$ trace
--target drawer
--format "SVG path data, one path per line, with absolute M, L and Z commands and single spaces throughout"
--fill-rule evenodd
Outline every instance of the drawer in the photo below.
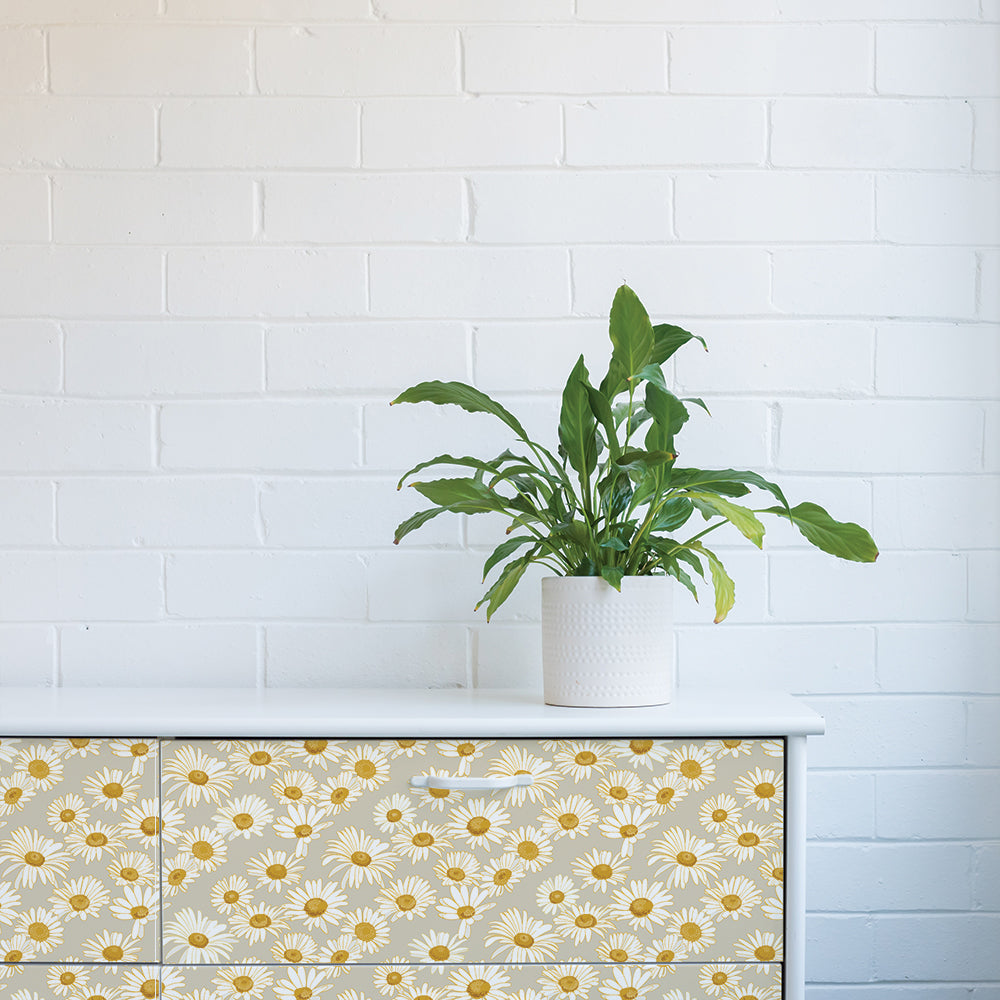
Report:
M 153 962 L 159 960 L 159 856 L 158 743 L 152 739 L 4 739 L 0 743 L 0 962 Z
M 783 744 L 781 740 L 467 740 L 164 741 L 163 745 L 164 959 L 178 964 L 273 963 L 480 963 L 766 962 L 782 960 Z M 513 787 L 449 788 L 471 782 L 481 786 L 530 781 Z
M 49 964 L 0 965 L 0 998 L 16 1000 L 58 1000 L 145 1000 L 151 998 L 177 996 L 166 992 L 163 987 L 172 980 L 164 977 L 164 970 L 159 965 L 110 965 L 61 963 Z
M 686 964 L 677 966 L 568 964 L 507 966 L 490 964 L 420 967 L 398 963 L 389 963 L 373 966 L 355 966 L 339 969 L 302 966 L 272 967 L 241 965 L 168 969 L 172 989 L 212 1000 L 244 996 L 260 1000 L 332 1000 L 339 997 L 361 1000 L 566 1000 L 748 1000 L 781 1000 L 781 965 L 713 964 Z

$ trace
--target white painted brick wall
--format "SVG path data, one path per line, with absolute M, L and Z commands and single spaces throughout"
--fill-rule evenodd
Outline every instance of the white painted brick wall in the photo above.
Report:
M 809 804 L 809 1000 L 998 1000 L 1000 982 L 1000 326 L 1000 2 L 990 0 L 478 0 L 3 0 L 0 28 L 0 685 L 538 686 L 537 573 L 488 626 L 476 612 L 482 561 L 500 530 L 495 519 L 441 518 L 393 548 L 393 526 L 423 503 L 394 485 L 403 469 L 434 453 L 500 451 L 511 437 L 497 422 L 456 411 L 386 405 L 406 385 L 428 378 L 471 380 L 499 398 L 550 444 L 564 375 L 581 352 L 598 378 L 607 358 L 606 314 L 615 286 L 628 279 L 655 316 L 704 333 L 711 351 L 687 348 L 667 370 L 679 392 L 706 397 L 714 418 L 696 412 L 679 442 L 687 462 L 751 467 L 873 529 L 883 553 L 875 567 L 836 563 L 808 548 L 787 524 L 770 525 L 764 555 L 719 534 L 740 598 L 726 626 L 681 594 L 677 606 L 680 683 L 771 686 L 799 693 L 827 717 L 828 735 L 812 744 Z

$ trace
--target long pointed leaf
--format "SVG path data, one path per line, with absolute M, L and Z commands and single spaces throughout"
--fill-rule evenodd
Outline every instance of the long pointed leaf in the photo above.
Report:
M 871 536 L 864 528 L 853 522 L 839 522 L 832 518 L 825 509 L 814 503 L 804 502 L 789 510 L 781 507 L 767 508 L 761 512 L 771 513 L 791 521 L 809 542 L 827 553 L 850 561 L 873 562 L 877 559 L 879 552 Z
M 449 454 L 443 454 L 419 463 L 402 475 L 397 484 L 397 489 L 401 489 L 406 480 L 417 473 L 429 467 L 440 465 L 470 468 L 493 473 L 498 473 L 497 460 L 487 462 L 471 456 L 456 457 Z
M 777 485 L 750 471 L 681 469 L 673 468 L 670 483 L 673 488 L 706 492 L 718 492 L 728 496 L 742 496 L 749 492 L 747 486 L 752 486 L 770 493 L 787 509 L 787 502 L 783 493 Z
M 717 496 L 690 492 L 686 494 L 702 512 L 707 519 L 713 516 L 721 516 L 732 524 L 749 540 L 757 547 L 761 549 L 765 532 L 765 528 L 752 510 Z
M 485 580 L 492 568 L 509 556 L 519 548 L 527 544 L 533 544 L 536 540 L 532 535 L 511 537 L 500 544 L 496 548 L 486 560 L 483 567 L 483 579 Z
M 558 429 L 559 440 L 571 466 L 580 476 L 582 488 L 586 488 L 586 483 L 597 460 L 596 419 L 591 409 L 587 389 L 590 377 L 581 354 L 566 382 L 562 397 Z
M 715 594 L 715 606 L 716 616 L 713 622 L 718 623 L 724 620 L 735 603 L 735 582 L 730 578 L 721 562 L 715 554 L 700 542 L 696 541 L 688 543 L 688 547 L 704 555 L 709 565 Z
M 487 623 L 500 606 L 507 600 L 533 559 L 537 550 L 532 550 L 521 557 L 506 564 L 497 580 L 487 591 L 476 605 L 475 610 L 479 609 L 484 603 L 488 603 L 487 610 Z
M 521 440 L 528 441 L 527 434 L 517 418 L 501 405 L 479 390 L 462 382 L 443 382 L 434 380 L 420 383 L 404 391 L 392 401 L 390 405 L 401 403 L 431 402 L 440 405 L 457 405 L 470 412 L 482 412 L 491 414 L 497 417 L 514 430 Z
M 416 513 L 399 524 L 396 528 L 394 534 L 394 544 L 398 544 L 403 537 L 410 533 L 440 514 L 448 511 L 448 507 L 437 507 L 423 510 Z
M 648 314 L 638 297 L 632 289 L 623 284 L 616 290 L 610 313 L 609 333 L 613 346 L 608 372 L 600 387 L 607 398 L 611 399 L 624 389 L 628 380 L 648 364 L 652 355 L 654 340 L 653 329 Z
M 471 514 L 506 510 L 511 505 L 511 501 L 491 490 L 483 483 L 475 479 L 467 478 L 455 478 L 412 483 L 412 487 L 432 502 L 455 512 Z
M 653 363 L 662 364 L 682 346 L 693 339 L 699 341 L 707 351 L 707 344 L 701 336 L 695 335 L 677 326 L 669 324 L 659 324 L 653 327 L 654 343 L 651 359 Z

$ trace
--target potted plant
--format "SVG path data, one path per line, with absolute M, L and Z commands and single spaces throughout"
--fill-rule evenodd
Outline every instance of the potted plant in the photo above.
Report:
M 707 409 L 701 399 L 678 399 L 667 387 L 661 366 L 683 345 L 702 338 L 671 324 L 653 325 L 638 296 L 625 284 L 614 295 L 609 326 L 612 351 L 606 376 L 594 387 L 581 355 L 569 375 L 562 396 L 556 453 L 531 439 L 514 414 L 476 388 L 460 382 L 425 381 L 402 392 L 391 402 L 449 404 L 495 416 L 512 430 L 518 445 L 490 459 L 443 454 L 417 464 L 400 479 L 399 486 L 434 465 L 468 469 L 470 475 L 409 482 L 433 505 L 402 522 L 395 531 L 395 542 L 444 512 L 465 514 L 498 513 L 510 519 L 506 537 L 484 561 L 484 580 L 495 570 L 497 574 L 477 606 L 487 605 L 487 620 L 505 602 L 532 563 L 548 567 L 556 576 L 543 579 L 542 628 L 546 702 L 565 705 L 635 705 L 668 702 L 673 686 L 671 600 L 672 578 L 698 597 L 696 579 L 712 579 L 716 622 L 723 621 L 734 603 L 735 586 L 717 555 L 705 545 L 705 537 L 728 523 L 760 549 L 765 530 L 758 514 L 787 519 L 817 548 L 843 559 L 872 563 L 879 553 L 869 533 L 857 524 L 836 521 L 821 507 L 808 501 L 790 507 L 780 487 L 754 472 L 678 467 L 676 438 L 689 416 L 687 403 Z M 750 507 L 735 501 L 751 493 L 769 496 L 768 507 Z

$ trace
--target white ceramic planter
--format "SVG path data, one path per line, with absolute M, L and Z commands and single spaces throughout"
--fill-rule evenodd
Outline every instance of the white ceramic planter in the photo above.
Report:
M 668 703 L 674 691 L 674 652 L 672 604 L 673 581 L 665 577 L 625 577 L 620 593 L 599 577 L 549 577 L 542 579 L 542 621 L 544 696 L 546 704 L 579 707 L 628 707 Z

